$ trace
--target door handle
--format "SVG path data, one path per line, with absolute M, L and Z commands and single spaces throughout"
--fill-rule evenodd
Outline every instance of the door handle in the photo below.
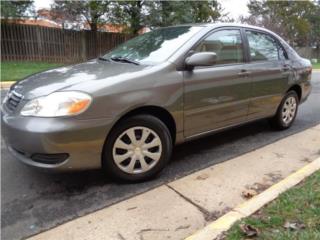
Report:
M 289 71 L 290 70 L 290 66 L 286 64 L 287 65 L 283 65 L 282 70 L 285 71 Z

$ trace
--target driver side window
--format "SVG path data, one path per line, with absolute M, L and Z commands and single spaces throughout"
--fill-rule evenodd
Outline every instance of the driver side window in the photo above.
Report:
M 228 64 L 239 63 L 243 62 L 243 47 L 240 30 L 221 30 L 213 33 L 205 39 L 196 47 L 195 52 L 214 52 L 217 56 L 217 60 L 216 65 L 223 64 Z

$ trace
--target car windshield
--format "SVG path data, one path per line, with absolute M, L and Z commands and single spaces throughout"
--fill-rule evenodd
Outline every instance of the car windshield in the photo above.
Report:
M 150 32 L 144 34 L 134 38 L 120 45 L 116 48 L 102 57 L 105 59 L 109 59 L 119 61 L 123 61 L 135 63 L 148 64 L 155 64 L 163 62 L 169 58 L 173 53 L 187 41 L 196 33 L 202 28 L 200 27 L 181 26 L 175 27 L 160 28 Z

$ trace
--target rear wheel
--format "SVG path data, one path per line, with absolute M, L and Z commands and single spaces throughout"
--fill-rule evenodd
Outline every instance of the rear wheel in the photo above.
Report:
M 289 91 L 285 96 L 282 101 L 278 109 L 276 114 L 270 121 L 271 125 L 275 128 L 281 130 L 283 130 L 289 128 L 293 123 L 296 117 L 298 111 L 299 99 L 297 93 L 294 91 Z
M 170 158 L 172 149 L 172 142 L 170 132 L 164 123 L 157 118 L 149 115 L 137 115 L 121 121 L 111 132 L 104 147 L 103 158 L 103 168 L 111 175 L 124 180 L 133 181 L 141 181 L 155 176 L 163 169 Z

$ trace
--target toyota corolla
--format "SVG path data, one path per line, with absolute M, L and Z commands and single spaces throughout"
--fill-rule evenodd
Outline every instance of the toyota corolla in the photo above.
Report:
M 130 181 L 145 180 L 158 174 L 168 162 L 174 145 L 227 128 L 259 119 L 268 118 L 272 126 L 277 129 L 287 129 L 292 125 L 297 114 L 299 104 L 306 100 L 311 90 L 311 65 L 309 61 L 300 57 L 283 39 L 272 32 L 265 29 L 246 25 L 224 24 L 200 24 L 160 28 L 132 39 L 97 59 L 75 65 L 62 67 L 33 75 L 13 85 L 5 98 L 2 108 L 2 132 L 10 153 L 26 164 L 40 168 L 58 170 L 80 170 L 102 168 L 107 174 Z

